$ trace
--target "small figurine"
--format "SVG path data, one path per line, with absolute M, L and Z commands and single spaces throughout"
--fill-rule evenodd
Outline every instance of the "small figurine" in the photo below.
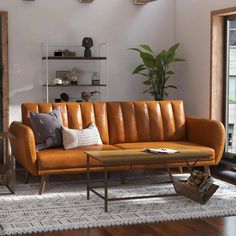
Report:
M 69 71 L 67 75 L 69 80 L 70 80 L 72 86 L 73 85 L 77 85 L 79 77 L 80 72 L 78 68 L 76 67 L 75 67 L 70 71 Z
M 93 41 L 91 37 L 85 37 L 82 42 L 82 46 L 85 47 L 84 56 L 85 57 L 90 57 L 92 56 L 91 49 L 90 49 L 93 45 Z
M 93 96 L 97 93 L 101 93 L 97 91 L 93 91 L 91 92 L 86 90 L 81 93 L 81 97 L 85 102 L 89 102 L 92 96 Z
M 68 57 L 75 57 L 76 56 L 76 52 L 68 50 L 69 49 L 64 49 L 66 50 L 63 50 L 62 54 L 63 52 L 63 56 Z

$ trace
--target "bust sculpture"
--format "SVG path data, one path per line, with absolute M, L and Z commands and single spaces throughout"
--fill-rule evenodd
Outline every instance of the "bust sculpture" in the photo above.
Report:
M 84 53 L 84 57 L 90 57 L 92 56 L 91 49 L 90 49 L 93 45 L 93 41 L 91 37 L 85 37 L 82 42 L 82 46 L 85 47 Z

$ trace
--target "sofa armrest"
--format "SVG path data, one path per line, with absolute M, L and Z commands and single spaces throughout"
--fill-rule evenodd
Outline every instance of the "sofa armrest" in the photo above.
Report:
M 13 139 L 12 146 L 12 151 L 15 158 L 27 171 L 33 175 L 38 175 L 37 166 L 37 157 L 36 153 L 35 140 L 33 132 L 31 128 L 19 122 L 15 121 L 11 123 L 9 130 L 9 132 L 13 134 L 13 135 L 17 138 Z
M 220 161 L 222 157 L 224 151 L 225 139 L 225 129 L 222 123 L 221 122 L 209 119 L 203 119 L 191 117 L 186 117 L 187 136 L 187 140 L 190 142 L 197 143 L 197 144 L 207 146 L 213 148 L 215 151 L 215 164 L 217 165 Z

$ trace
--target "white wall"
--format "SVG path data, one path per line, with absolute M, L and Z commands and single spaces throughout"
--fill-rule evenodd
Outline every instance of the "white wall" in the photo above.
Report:
M 184 99 L 186 112 L 190 115 L 195 115 L 205 117 L 209 117 L 210 76 L 210 15 L 211 11 L 236 6 L 236 0 L 176 0 L 176 40 L 181 43 L 181 47 L 179 51 L 179 55 L 186 59 L 186 62 L 181 66 L 176 67 L 177 73 L 176 83 L 179 88 L 176 92 L 176 97 L 179 98 Z
M 156 50 L 160 50 L 173 44 L 175 37 L 175 0 L 161 0 L 142 6 L 134 6 L 132 0 L 96 0 L 90 4 L 83 4 L 76 0 L 38 0 L 31 2 L 19 0 L 3 0 L 0 5 L 0 10 L 5 10 L 9 12 L 9 48 L 10 84 L 10 120 L 20 120 L 20 103 L 27 102 L 41 101 L 42 87 L 41 89 L 42 79 L 41 43 L 45 41 L 60 43 L 80 43 L 85 36 L 91 36 L 95 42 L 107 42 L 109 46 L 108 63 L 109 92 L 108 96 L 109 100 L 137 100 L 144 99 L 142 80 L 131 75 L 132 70 L 139 62 L 138 55 L 126 49 L 136 46 L 141 43 L 148 43 Z M 16 74 L 14 70 L 15 64 L 20 64 L 20 74 Z

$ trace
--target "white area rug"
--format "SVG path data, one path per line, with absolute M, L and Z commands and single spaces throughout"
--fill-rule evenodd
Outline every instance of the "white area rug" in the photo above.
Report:
M 38 194 L 39 184 L 18 184 L 16 187 L 16 195 L 4 196 L 0 196 L 0 235 L 7 235 L 37 232 L 41 232 L 63 230 L 69 230 L 85 228 L 109 226 L 157 222 L 205 217 L 223 216 L 236 215 L 236 186 L 218 180 L 214 180 L 220 187 L 215 194 L 206 205 L 202 205 L 184 197 L 178 196 L 151 199 L 133 200 L 109 202 L 108 213 L 104 213 L 104 201 L 91 192 L 91 200 L 86 200 L 86 184 L 77 182 L 53 183 L 47 183 L 45 195 L 39 196 Z M 152 194 L 175 193 L 172 184 L 163 184 L 161 185 L 147 185 L 139 186 L 125 185 L 113 188 L 109 192 L 109 196 L 124 196 Z

